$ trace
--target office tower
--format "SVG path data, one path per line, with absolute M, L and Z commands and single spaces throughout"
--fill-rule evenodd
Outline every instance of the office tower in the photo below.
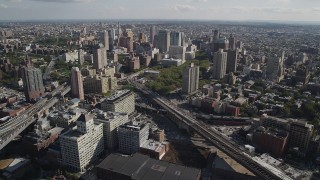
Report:
M 170 46 L 182 46 L 184 45 L 183 41 L 184 37 L 183 38 L 184 34 L 185 33 L 179 32 L 171 32 L 170 35 Z
M 199 87 L 199 66 L 194 66 L 194 63 L 191 63 L 190 67 L 185 69 L 183 72 L 183 78 L 182 93 L 187 94 L 191 94 L 197 91 Z
M 214 30 L 214 40 L 216 40 L 220 38 L 220 34 L 218 30 Z
M 97 71 L 98 71 L 105 67 L 106 65 L 107 67 L 107 53 L 104 47 L 102 46 L 98 47 L 93 51 L 93 66 L 96 70 Z
M 71 71 L 71 93 L 72 97 L 77 98 L 81 99 L 79 100 L 84 100 L 84 94 L 83 85 L 82 76 L 80 71 L 78 67 L 73 67 Z
M 170 42 L 170 33 L 168 31 L 164 30 L 160 30 L 158 33 L 158 39 L 157 44 L 159 49 L 161 53 L 166 52 L 169 50 Z
M 238 50 L 238 49 L 233 50 L 229 49 L 227 53 L 228 53 L 227 56 L 227 64 L 226 73 L 235 72 L 236 72 L 237 66 Z
M 288 146 L 289 148 L 293 148 L 298 147 L 301 152 L 305 152 L 308 150 L 308 146 L 311 139 L 314 128 L 313 125 L 306 123 L 308 122 L 302 121 L 295 121 L 290 124 L 289 137 L 289 142 Z
M 267 64 L 266 74 L 266 78 L 272 81 L 279 82 L 284 78 L 284 72 L 283 61 L 282 57 L 277 57 L 279 56 L 275 55 L 274 56 L 268 59 Z M 282 56 L 284 56 L 283 54 Z
M 129 120 L 127 113 L 107 112 L 101 111 L 99 114 L 98 112 L 95 118 L 95 121 L 103 124 L 103 128 L 104 144 L 105 149 L 115 149 L 117 146 L 118 148 L 118 137 L 117 128 L 122 125 L 130 121 Z
M 40 69 L 35 68 L 30 65 L 26 65 L 28 66 L 22 68 L 21 71 L 22 79 L 23 81 L 24 93 L 27 101 L 31 101 L 35 100 L 40 97 L 44 95 L 45 89 L 43 83 L 42 74 Z
M 155 27 L 154 25 L 150 27 L 150 43 L 154 45 L 152 46 L 155 47 L 154 40 L 157 30 L 156 32 L 156 25 Z
M 83 65 L 84 61 L 84 51 L 81 49 L 79 49 L 78 52 L 78 63 L 81 65 Z
M 229 49 L 234 50 L 236 49 L 236 38 L 234 34 L 230 34 L 229 41 Z
M 213 60 L 213 78 L 216 79 L 221 79 L 225 76 L 226 72 L 227 58 L 227 52 L 224 52 L 221 48 L 220 50 L 214 53 Z
M 223 38 L 215 39 L 213 42 L 213 52 L 216 52 L 220 49 L 227 50 L 229 46 L 229 42 L 228 39 L 225 38 L 225 37 L 221 37 Z
M 169 49 L 169 54 L 170 58 L 180 59 L 184 61 L 185 59 L 186 47 L 180 46 L 170 46 Z
M 81 31 L 84 35 L 85 33 L 86 35 L 87 31 L 86 27 L 83 27 Z
M 109 50 L 109 36 L 108 31 L 106 31 L 102 33 L 103 37 L 102 40 L 102 44 L 103 44 L 105 49 L 108 50 Z
M 76 127 L 70 129 L 59 137 L 60 141 L 61 153 L 61 161 L 63 165 L 64 165 L 69 169 L 73 171 L 79 171 L 84 172 L 86 168 L 90 163 L 94 162 L 103 151 L 104 150 L 103 133 L 103 124 L 98 124 L 94 123 L 92 115 L 86 115 L 82 114 L 76 121 Z
M 119 151 L 126 154 L 131 154 L 135 153 L 139 151 L 140 146 L 147 142 L 147 141 L 149 134 L 149 123 L 140 122 L 136 121 L 132 121 L 120 126 L 118 129 L 119 147 Z
M 106 98 L 101 104 L 101 109 L 105 111 L 119 112 L 126 113 L 129 115 L 135 111 L 135 97 L 133 93 L 128 90 L 121 90 L 123 91 L 118 91 L 110 97 Z

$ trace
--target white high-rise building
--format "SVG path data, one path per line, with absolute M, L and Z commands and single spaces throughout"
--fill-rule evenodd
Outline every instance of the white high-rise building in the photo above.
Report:
M 103 124 L 103 125 L 104 145 L 105 149 L 113 149 L 117 147 L 118 145 L 118 139 L 117 128 L 122 125 L 130 121 L 129 120 L 127 113 L 123 113 L 109 112 L 99 111 L 96 116 L 94 120 L 95 121 Z
M 100 46 L 96 48 L 93 52 L 93 66 L 96 70 L 97 72 L 108 65 L 107 60 L 107 54 L 106 50 L 102 44 L 100 45 L 98 45 Z
M 213 58 L 213 78 L 216 79 L 221 79 L 225 76 L 226 72 L 227 60 L 227 52 L 224 52 L 223 49 L 219 49 L 219 51 L 215 52 Z
M 106 31 L 101 34 L 103 34 L 103 38 L 101 39 L 104 41 L 102 41 L 104 46 L 105 50 L 109 50 L 109 36 L 108 31 Z
M 185 69 L 183 72 L 183 81 L 182 92 L 185 94 L 191 94 L 197 91 L 199 87 L 199 66 L 195 66 L 193 65 L 195 64 L 191 63 L 190 67 Z
M 128 90 L 121 90 L 123 91 L 118 91 L 110 97 L 106 98 L 101 104 L 101 109 L 107 112 L 108 111 L 117 112 L 126 113 L 129 115 L 135 111 L 135 97 L 133 93 Z
M 98 124 L 93 121 L 93 115 L 86 115 L 82 114 L 76 122 L 76 126 L 64 133 L 60 136 L 61 156 L 61 163 L 69 169 L 73 171 L 84 172 L 90 163 L 94 162 L 103 151 L 104 150 L 103 133 L 103 124 Z

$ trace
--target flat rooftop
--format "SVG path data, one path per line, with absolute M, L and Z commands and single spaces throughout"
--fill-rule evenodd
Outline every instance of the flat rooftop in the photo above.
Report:
M 104 170 L 111 171 L 117 173 L 123 174 L 131 177 L 131 179 L 144 180 L 183 180 L 197 180 L 200 176 L 200 170 L 170 163 L 149 158 L 149 156 L 143 155 L 138 153 L 131 156 L 124 156 L 113 154 L 110 155 L 99 164 L 97 168 Z

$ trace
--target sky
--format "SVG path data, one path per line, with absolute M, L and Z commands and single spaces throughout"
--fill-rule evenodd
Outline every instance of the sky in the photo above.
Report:
M 201 20 L 260 20 L 297 21 L 320 21 L 320 0 L 0 0 L 0 20 L 41 20 L 84 19 L 174 19 Z

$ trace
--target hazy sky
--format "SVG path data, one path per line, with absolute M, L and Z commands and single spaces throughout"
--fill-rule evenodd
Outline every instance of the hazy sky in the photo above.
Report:
M 0 0 L 0 20 L 20 20 L 43 19 L 193 19 L 216 20 L 280 20 L 303 21 L 320 21 L 320 0 Z

